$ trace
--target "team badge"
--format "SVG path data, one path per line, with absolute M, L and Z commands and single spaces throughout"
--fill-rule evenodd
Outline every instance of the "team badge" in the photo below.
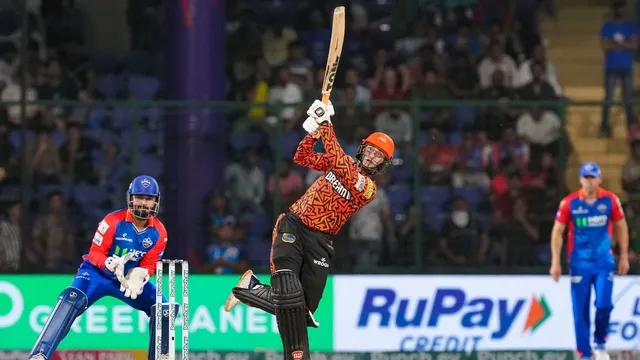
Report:
M 141 184 L 144 188 L 148 188 L 151 184 L 151 182 L 147 179 L 146 178 L 141 181 Z
M 284 233 L 282 236 L 282 241 L 286 243 L 294 243 L 296 240 L 296 236 L 290 233 Z
M 602 213 L 606 212 L 607 208 L 608 207 L 604 204 L 599 204 L 601 205 L 598 205 L 597 209 Z
M 145 248 L 149 248 L 152 244 L 153 243 L 150 238 L 145 238 L 142 242 L 142 246 Z
M 367 184 L 366 189 L 364 193 L 364 198 L 368 200 L 369 199 L 373 196 L 374 192 L 374 185 L 372 181 L 367 181 Z

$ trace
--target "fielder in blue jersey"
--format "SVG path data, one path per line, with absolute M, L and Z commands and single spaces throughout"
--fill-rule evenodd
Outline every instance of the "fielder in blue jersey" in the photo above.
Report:
M 550 274 L 556 282 L 561 276 L 561 254 L 564 230 L 569 227 L 567 248 L 569 271 L 571 278 L 571 290 L 577 351 L 582 359 L 608 360 L 609 356 L 605 348 L 611 310 L 613 309 L 612 294 L 614 274 L 616 266 L 612 249 L 612 232 L 615 231 L 620 254 L 618 269 L 619 275 L 626 275 L 629 269 L 628 254 L 628 228 L 619 198 L 614 194 L 601 188 L 601 170 L 595 162 L 586 162 L 581 166 L 580 175 L 581 189 L 565 197 L 560 204 L 555 220 L 551 238 L 552 258 Z M 594 288 L 596 313 L 595 317 L 594 346 L 592 351 L 590 336 L 590 300 L 592 287 Z
M 40 334 L 30 354 L 29 360 L 50 360 L 59 344 L 69 331 L 75 319 L 98 300 L 106 296 L 114 297 L 136 309 L 145 312 L 150 318 L 149 326 L 150 332 L 149 359 L 156 359 L 154 342 L 155 336 L 156 287 L 149 279 L 155 271 L 157 261 L 161 259 L 167 243 L 167 233 L 163 224 L 156 216 L 159 210 L 160 196 L 159 186 L 155 179 L 149 176 L 139 176 L 132 181 L 126 194 L 128 208 L 109 213 L 99 224 L 94 236 L 90 250 L 84 257 L 77 274 L 70 286 L 62 291 L 57 303 Z M 167 299 L 163 297 L 163 339 L 160 359 L 168 357 L 169 308 Z M 177 314 L 177 305 L 174 305 Z

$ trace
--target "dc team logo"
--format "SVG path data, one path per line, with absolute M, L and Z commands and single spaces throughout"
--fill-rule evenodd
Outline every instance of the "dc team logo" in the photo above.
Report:
M 150 238 L 145 238 L 142 242 L 142 246 L 145 248 L 149 248 L 152 244 L 152 242 Z
M 145 188 L 148 188 L 151 184 L 150 180 L 149 180 L 145 178 L 141 181 L 141 185 Z
M 294 360 L 301 360 L 303 357 L 303 351 L 295 351 L 291 353 Z

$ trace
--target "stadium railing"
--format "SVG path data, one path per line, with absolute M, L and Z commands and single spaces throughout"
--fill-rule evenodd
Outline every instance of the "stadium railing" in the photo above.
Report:
M 407 235 L 397 237 L 403 252 L 398 258 L 406 258 L 405 262 L 386 261 L 385 265 L 365 270 L 372 273 L 485 273 L 504 272 L 507 266 L 498 263 L 487 266 L 453 267 L 429 258 L 429 253 L 439 239 L 437 226 L 429 232 L 428 223 L 441 224 L 446 215 L 446 199 L 440 199 L 442 207 L 438 213 L 428 206 L 434 199 L 443 195 L 424 182 L 424 175 L 419 154 L 423 145 L 429 142 L 429 137 L 421 120 L 426 112 L 440 110 L 448 111 L 449 127 L 453 130 L 446 140 L 456 143 L 461 141 L 461 133 L 465 125 L 484 125 L 477 115 L 488 110 L 507 109 L 517 111 L 532 107 L 548 108 L 556 113 L 564 124 L 567 108 L 597 106 L 602 104 L 595 102 L 568 102 L 564 100 L 539 101 L 441 100 L 428 101 L 417 97 L 406 101 L 374 102 L 357 105 L 368 110 L 377 108 L 402 109 L 411 114 L 413 127 L 410 144 L 400 150 L 389 174 L 393 185 L 386 190 L 392 204 L 392 214 L 396 229 L 400 229 L 409 214 L 423 221 L 414 221 L 413 230 Z M 140 101 L 136 100 L 120 101 L 94 101 L 90 103 L 59 100 L 55 101 L 38 101 L 22 104 L 71 109 L 91 109 L 88 113 L 101 112 L 108 115 L 97 120 L 90 115 L 83 120 L 86 126 L 114 130 L 118 141 L 126 142 L 127 175 L 133 175 L 139 172 L 141 159 L 151 154 L 161 160 L 165 148 L 160 130 L 162 122 L 187 121 L 190 113 L 204 114 L 208 111 L 223 115 L 229 120 L 229 132 L 261 133 L 263 143 L 271 160 L 262 164 L 271 171 L 275 169 L 276 160 L 292 156 L 291 149 L 287 149 L 288 124 L 280 115 L 284 109 L 296 108 L 303 114 L 309 103 L 292 104 L 202 101 Z M 565 185 L 564 176 L 571 146 L 566 134 L 561 139 L 556 159 L 560 184 Z M 492 220 L 488 211 L 489 192 L 484 192 L 480 197 L 469 190 L 462 195 L 472 201 L 478 201 L 478 208 L 486 211 L 480 216 L 483 222 L 490 224 Z M 508 266 L 508 271 L 516 273 L 546 273 L 547 265 L 535 266 Z M 277 190 L 265 205 L 270 215 L 274 216 L 282 207 L 282 199 Z M 339 123 L 343 109 L 351 104 L 336 100 L 334 104 L 336 109 L 335 124 Z M 145 148 L 147 155 L 135 150 L 149 142 L 149 134 L 154 134 L 153 145 Z M 238 150 L 243 144 L 236 144 L 233 136 L 228 138 L 228 148 Z M 349 272 L 354 269 L 337 265 L 335 272 Z M 31 199 L 36 195 L 21 192 L 21 200 Z M 4 106 L 21 106 L 20 102 L 6 102 Z M 367 119 L 373 129 L 373 115 L 367 115 Z M 349 229 L 345 229 L 338 237 L 347 237 Z M 338 133 L 340 139 L 354 134 Z M 498 122 L 498 134 L 501 127 L 511 125 Z M 293 130 L 299 132 L 301 138 L 300 126 L 296 125 Z M 451 196 L 456 190 L 447 189 Z M 560 192 L 557 196 L 559 200 L 564 194 Z M 124 132 L 118 127 L 130 129 Z M 450 186 L 443 183 L 442 188 Z M 29 138 L 20 136 L 20 140 Z M 238 154 L 231 149 L 231 154 Z

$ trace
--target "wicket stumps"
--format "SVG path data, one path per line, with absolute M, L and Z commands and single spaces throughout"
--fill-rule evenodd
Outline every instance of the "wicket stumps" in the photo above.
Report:
M 164 259 L 157 262 L 156 269 L 156 290 L 155 337 L 156 359 L 152 360 L 156 360 L 161 356 L 163 307 L 163 278 L 164 264 L 168 264 L 169 280 L 169 293 L 168 312 L 169 323 L 168 356 L 169 360 L 175 360 L 176 355 L 175 342 L 175 326 L 176 316 L 174 303 L 176 305 L 176 264 L 181 264 L 182 292 L 182 347 L 181 356 L 182 360 L 188 360 L 189 356 L 189 352 L 188 348 L 189 344 L 189 302 L 188 298 L 189 294 L 189 268 L 188 261 L 184 260 L 174 260 Z

